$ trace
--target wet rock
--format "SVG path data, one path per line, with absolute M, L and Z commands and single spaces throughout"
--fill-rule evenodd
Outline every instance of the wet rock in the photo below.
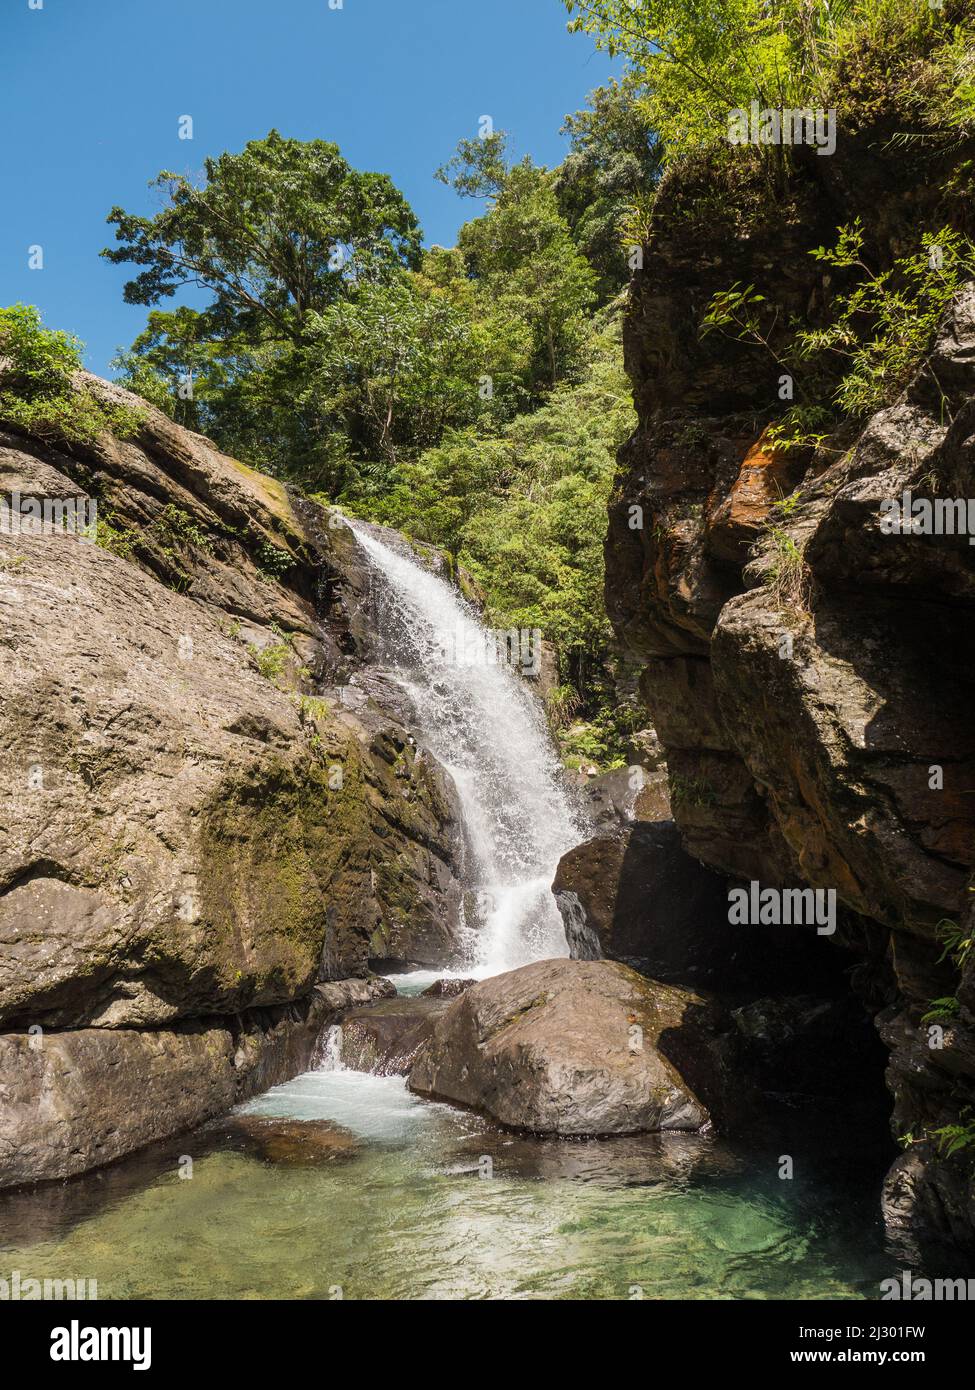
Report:
M 454 998 L 463 993 L 477 982 L 473 979 L 463 979 L 451 977 L 445 977 L 435 981 L 422 992 L 422 998 Z
M 208 1117 L 227 1104 L 303 1070 L 326 1012 L 315 982 L 369 974 L 376 959 L 443 967 L 456 953 L 464 846 L 452 780 L 410 734 L 388 680 L 365 681 L 348 704 L 338 695 L 371 659 L 373 575 L 346 523 L 219 450 L 119 388 L 80 373 L 79 386 L 143 413 L 137 437 L 60 448 L 0 424 L 0 496 L 98 498 L 99 545 L 68 535 L 6 534 L 0 538 L 0 734 L 6 753 L 0 775 L 0 1026 L 12 1067 L 22 1057 L 26 1030 L 42 1028 L 45 1050 L 30 1053 L 0 1099 L 0 1183 L 59 1177 L 102 1163 Z M 115 1121 L 98 1097 L 116 1100 L 125 1113 Z M 34 1137 L 27 1130 L 34 1110 L 42 1117 Z M 140 1069 L 152 1078 L 139 1094 Z
M 649 770 L 635 763 L 632 767 L 616 769 L 580 780 L 580 786 L 590 821 L 594 827 L 606 832 L 612 832 L 625 827 L 634 821 L 657 821 L 670 819 L 669 790 L 666 769 L 658 768 Z
M 238 1103 L 309 1068 L 320 1032 L 352 1002 L 383 996 L 392 988 L 387 981 L 351 980 L 323 986 L 291 1005 L 245 1013 L 233 1021 L 206 1020 L 169 1030 L 84 1029 L 26 1034 L 0 1034 L 0 1187 L 60 1179 L 112 1162 L 143 1147 L 202 1124 Z
M 353 1008 L 343 1014 L 342 1021 L 341 1061 L 349 1068 L 381 1075 L 408 1075 L 420 1048 L 431 1035 L 437 1022 L 449 1005 L 449 997 L 397 997 Z
M 476 1135 L 465 1139 L 451 1150 L 451 1171 L 465 1171 L 481 1176 L 485 1173 L 485 1159 L 490 1159 L 492 1177 L 503 1179 L 594 1182 L 612 1187 L 722 1178 L 742 1172 L 747 1161 L 716 1134 L 673 1131 L 622 1136 L 570 1139 L 513 1133 L 486 1128 Z
M 901 1154 L 893 1163 L 885 1178 L 882 1195 L 882 1211 L 886 1227 L 895 1240 L 906 1238 L 916 1250 L 933 1240 L 952 1241 L 971 1248 L 970 1230 L 975 1226 L 975 1182 L 969 1165 L 955 1161 L 946 1161 L 934 1144 L 922 1144 Z
M 714 1005 L 695 995 L 646 980 L 617 963 L 555 960 L 538 962 L 479 983 L 450 1004 L 414 1063 L 408 1082 L 414 1092 L 473 1108 L 506 1126 L 544 1134 L 599 1135 L 661 1130 L 700 1130 L 711 1121 L 710 1107 L 724 1112 L 729 1100 L 733 1060 L 727 1048 L 729 1021 Z
M 316 1167 L 324 1164 L 347 1160 L 357 1155 L 360 1145 L 353 1134 L 327 1121 L 291 1119 L 253 1114 L 239 1114 L 220 1126 L 216 1136 L 220 1145 L 254 1153 L 259 1158 L 272 1164 L 291 1167 Z

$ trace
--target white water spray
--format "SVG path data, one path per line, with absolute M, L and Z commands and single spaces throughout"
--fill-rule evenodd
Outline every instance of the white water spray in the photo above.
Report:
M 356 538 L 382 578 L 377 588 L 380 657 L 415 703 L 419 737 L 454 779 L 462 802 L 467 835 L 475 862 L 468 886 L 478 895 L 480 926 L 470 948 L 472 973 L 489 976 L 535 960 L 568 955 L 562 922 L 550 890 L 559 858 L 586 835 L 560 780 L 558 761 L 538 702 L 521 677 L 505 665 L 453 660 L 457 653 L 484 652 L 487 634 L 472 608 L 451 584 L 424 568 L 419 561 L 393 550 L 361 524 L 350 523 Z

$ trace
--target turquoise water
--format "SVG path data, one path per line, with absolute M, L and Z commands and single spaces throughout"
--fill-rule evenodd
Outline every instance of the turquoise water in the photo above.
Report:
M 17 1268 L 23 1277 L 96 1278 L 99 1298 L 280 1299 L 377 1299 L 876 1298 L 880 1280 L 901 1267 L 884 1249 L 877 1216 L 877 1187 L 883 1163 L 859 1186 L 851 1186 L 846 1161 L 797 1133 L 790 1140 L 797 1177 L 778 1178 L 783 1142 L 751 1150 L 702 1136 L 675 1135 L 578 1142 L 529 1139 L 502 1132 L 472 1115 L 412 1098 L 402 1080 L 341 1071 L 308 1073 L 245 1106 L 245 1113 L 333 1123 L 356 1137 L 338 1157 L 295 1167 L 234 1146 L 219 1125 L 75 1182 L 0 1199 L 0 1276 Z M 180 1178 L 180 1158 L 193 1157 L 191 1178 Z

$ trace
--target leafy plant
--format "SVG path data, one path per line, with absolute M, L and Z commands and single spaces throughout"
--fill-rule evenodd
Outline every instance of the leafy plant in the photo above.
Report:
M 961 1122 L 944 1125 L 928 1132 L 928 1137 L 936 1141 L 941 1156 L 947 1158 L 971 1149 L 975 1149 L 975 1118 L 965 1121 L 963 1117 L 971 1112 L 967 1108 L 962 1114 Z
M 135 410 L 101 401 L 86 386 L 76 384 L 75 375 L 81 368 L 82 343 L 63 331 L 45 329 L 38 308 L 19 304 L 0 309 L 0 417 L 12 426 L 49 440 L 90 445 L 108 430 L 120 439 L 136 433 L 144 417 Z
M 100 506 L 96 519 L 95 542 L 96 546 L 124 560 L 132 560 L 141 544 L 141 537 L 133 528 L 116 524 L 117 519 L 113 511 Z
M 262 541 L 258 548 L 257 557 L 257 567 L 262 576 L 269 581 L 279 580 L 294 567 L 294 560 L 291 554 L 267 541 Z
M 779 607 L 805 612 L 808 605 L 808 573 L 802 548 L 788 532 L 776 525 L 770 525 L 766 532 L 773 546 L 773 557 L 767 572 L 768 584 Z
M 918 252 L 897 260 L 888 270 L 874 271 L 865 260 L 863 223 L 859 219 L 842 229 L 834 249 L 818 248 L 811 255 L 832 269 L 853 271 L 859 277 L 854 289 L 835 298 L 832 323 L 822 330 L 804 329 L 797 335 L 795 349 L 799 362 L 823 353 L 834 353 L 844 360 L 844 372 L 834 394 L 834 402 L 844 416 L 859 419 L 894 400 L 926 361 L 943 315 L 962 283 L 975 270 L 975 248 L 949 227 L 923 234 Z
M 938 999 L 932 1000 L 928 1011 L 923 1015 L 921 1020 L 922 1024 L 948 1022 L 957 1017 L 960 1011 L 960 1003 L 956 996 L 947 996 Z
M 899 259 L 885 270 L 873 270 L 865 257 L 863 224 L 860 218 L 840 229 L 834 248 L 818 247 L 810 253 L 828 268 L 854 280 L 852 288 L 839 292 L 832 301 L 830 323 L 818 329 L 794 324 L 787 344 L 775 347 L 778 311 L 762 312 L 767 300 L 753 285 L 736 284 L 712 297 L 701 323 L 702 337 L 715 330 L 758 345 L 799 384 L 800 400 L 768 428 L 768 438 L 777 448 L 824 447 L 843 420 L 858 420 L 893 402 L 926 364 L 943 316 L 964 281 L 975 272 L 975 246 L 948 227 L 922 235 L 917 252 Z
M 939 959 L 939 964 L 950 959 L 958 970 L 962 970 L 975 943 L 975 933 L 948 919 L 944 919 L 937 925 L 937 932 L 945 947 Z
M 937 925 L 936 932 L 944 947 L 938 959 L 939 964 L 949 961 L 959 972 L 964 968 L 975 943 L 975 934 L 950 919 L 942 919 Z M 956 996 L 946 996 L 931 1001 L 928 1012 L 922 1017 L 922 1023 L 952 1021 L 960 1012 L 960 1002 Z
M 851 77 L 855 79 L 865 51 L 878 50 L 886 60 L 892 52 L 904 68 L 889 85 L 910 84 L 910 61 L 940 46 L 951 50 L 954 36 L 929 6 L 917 0 L 797 0 L 712 0 L 707 5 L 680 0 L 563 0 L 571 17 L 569 29 L 589 34 L 612 55 L 624 57 L 640 81 L 640 109 L 649 128 L 659 134 L 670 160 L 703 148 L 720 146 L 725 139 L 729 112 L 748 109 L 754 100 L 764 109 L 829 107 L 831 94 L 843 90 L 847 109 Z M 954 64 L 946 57 L 943 108 L 957 107 L 966 121 L 971 109 L 971 73 L 962 46 Z M 792 153 L 780 144 L 760 144 L 753 154 L 771 174 L 779 174 L 788 164 Z
M 173 504 L 167 504 L 160 515 L 154 520 L 149 529 L 163 543 L 164 553 L 171 555 L 177 550 L 187 546 L 193 546 L 207 553 L 213 553 L 213 544 L 211 538 L 196 525 L 189 513 Z
M 312 724 L 327 719 L 331 711 L 331 705 L 325 698 L 305 695 L 301 695 L 295 698 L 300 718 L 303 724 L 307 722 Z
M 287 642 L 277 642 L 260 648 L 255 644 L 249 642 L 247 649 L 254 661 L 260 674 L 272 682 L 277 681 L 284 671 L 292 654 L 291 648 Z
M 712 785 L 704 778 L 672 773 L 669 776 L 669 782 L 671 802 L 674 807 L 706 807 L 714 804 L 718 798 Z

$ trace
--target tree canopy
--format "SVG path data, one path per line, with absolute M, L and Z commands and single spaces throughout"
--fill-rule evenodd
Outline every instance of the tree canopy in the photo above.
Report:
M 417 265 L 422 237 L 416 217 L 388 176 L 351 169 L 334 144 L 319 140 L 304 142 L 283 138 L 273 129 L 264 140 L 249 142 L 239 154 L 227 153 L 205 162 L 205 183 L 199 188 L 184 176 L 163 171 L 153 183 L 166 191 L 167 205 L 153 218 L 140 217 L 115 206 L 109 215 L 119 245 L 102 253 L 110 261 L 144 267 L 123 289 L 127 303 L 155 305 L 189 285 L 212 292 L 214 300 L 205 313 L 211 334 L 300 342 L 308 313 L 324 311 L 360 280 L 381 278 L 396 267 Z

